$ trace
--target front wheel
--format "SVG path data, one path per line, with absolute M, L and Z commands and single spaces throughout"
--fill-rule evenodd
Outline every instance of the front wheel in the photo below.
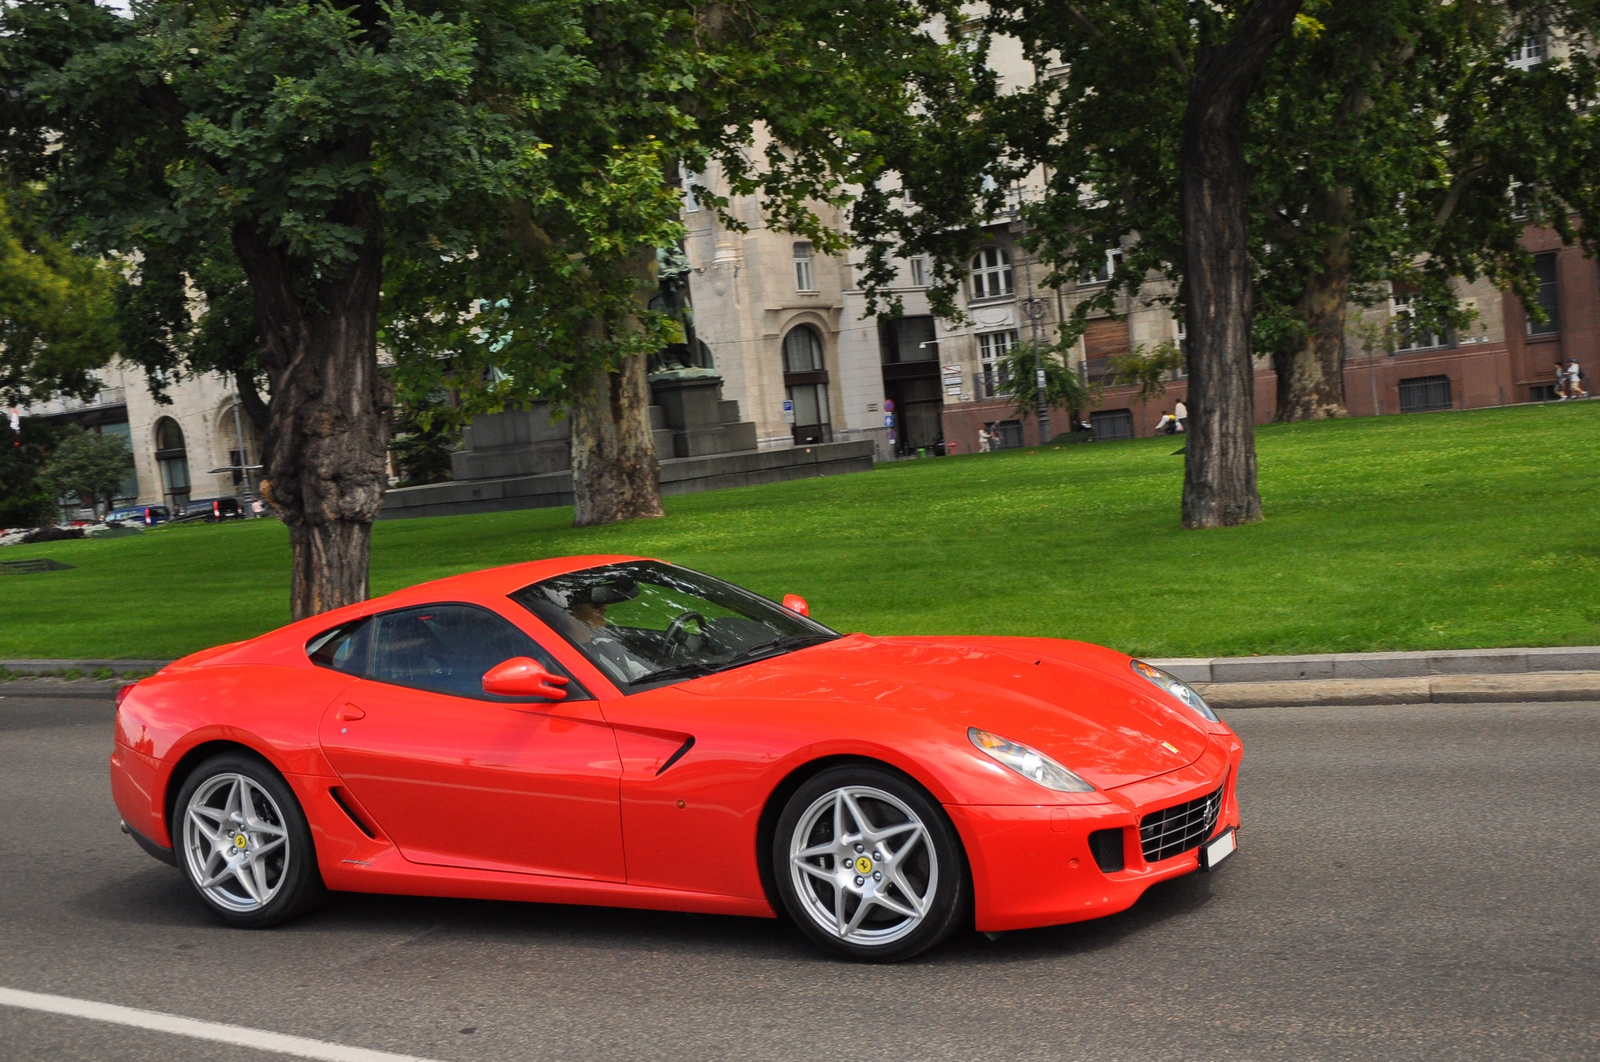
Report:
M 855 959 L 887 962 L 908 959 L 938 944 L 956 928 L 970 901 L 970 881 L 957 834 L 940 807 L 922 789 L 897 773 L 881 767 L 863 765 L 831 768 L 805 783 L 790 799 L 778 822 L 772 854 L 776 884 L 787 911 L 804 933 L 823 947 Z
M 288 784 L 267 764 L 243 754 L 223 754 L 204 762 L 188 777 L 178 795 L 174 833 L 179 841 L 179 862 L 188 881 L 202 899 L 229 924 L 243 928 L 263 928 L 291 918 L 321 898 L 324 892 L 306 819 Z

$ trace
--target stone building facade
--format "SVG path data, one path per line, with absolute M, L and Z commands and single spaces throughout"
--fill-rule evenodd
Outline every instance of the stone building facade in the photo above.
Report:
M 55 424 L 75 423 L 90 431 L 126 438 L 133 463 L 117 501 L 118 505 L 149 504 L 179 505 L 216 498 L 245 496 L 242 475 L 232 471 L 212 472 L 216 469 L 260 462 L 260 444 L 253 426 L 241 409 L 236 421 L 233 383 L 220 375 L 192 376 L 167 388 L 168 404 L 156 400 L 141 369 L 116 362 L 96 373 L 101 387 L 91 400 L 59 399 L 30 405 L 20 411 L 25 417 Z M 244 435 L 244 461 L 240 461 L 239 431 Z

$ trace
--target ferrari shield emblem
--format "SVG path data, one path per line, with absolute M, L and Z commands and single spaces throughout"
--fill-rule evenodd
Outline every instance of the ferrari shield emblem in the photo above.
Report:
M 857 858 L 855 862 L 855 868 L 858 874 L 864 876 L 870 873 L 873 868 L 872 860 L 868 857 L 864 855 Z

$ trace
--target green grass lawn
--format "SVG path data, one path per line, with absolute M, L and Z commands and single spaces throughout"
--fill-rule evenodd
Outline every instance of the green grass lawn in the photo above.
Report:
M 1600 644 L 1600 508 L 1593 465 L 1600 450 L 1600 402 L 1266 427 L 1258 435 L 1265 522 L 1242 528 L 1187 533 L 1177 526 L 1183 463 L 1171 438 L 971 455 L 882 466 L 875 472 L 667 499 L 668 518 L 597 529 L 572 529 L 570 508 L 386 522 L 373 532 L 372 589 L 375 594 L 454 573 L 553 555 L 622 552 L 656 556 L 726 577 L 774 598 L 795 591 L 809 599 L 813 616 L 836 628 L 886 634 L 975 633 L 1073 637 L 1149 656 Z M 0 579 L 0 657 L 168 657 L 262 632 L 288 620 L 288 545 L 281 525 L 265 522 L 161 528 L 138 537 L 6 548 L 0 560 L 47 556 L 76 568 Z

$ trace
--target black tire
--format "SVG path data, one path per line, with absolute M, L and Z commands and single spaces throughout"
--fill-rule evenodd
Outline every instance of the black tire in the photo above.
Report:
M 293 792 L 275 769 L 257 757 L 242 753 L 222 753 L 202 763 L 186 778 L 173 806 L 171 829 L 178 866 L 195 893 L 224 921 L 237 928 L 266 928 L 294 918 L 326 897 L 307 819 Z M 248 800 L 249 814 L 235 810 Z
M 826 950 L 860 961 L 897 962 L 916 956 L 940 943 L 968 918 L 972 892 L 969 869 L 957 833 L 941 807 L 921 787 L 898 772 L 879 765 L 861 764 L 829 768 L 803 784 L 790 798 L 778 820 L 770 858 L 775 884 L 786 912 L 805 935 Z M 843 838 L 834 835 L 834 821 L 844 822 Z M 869 820 L 866 829 L 851 821 L 862 814 Z M 829 850 L 808 856 L 802 853 L 825 848 Z

